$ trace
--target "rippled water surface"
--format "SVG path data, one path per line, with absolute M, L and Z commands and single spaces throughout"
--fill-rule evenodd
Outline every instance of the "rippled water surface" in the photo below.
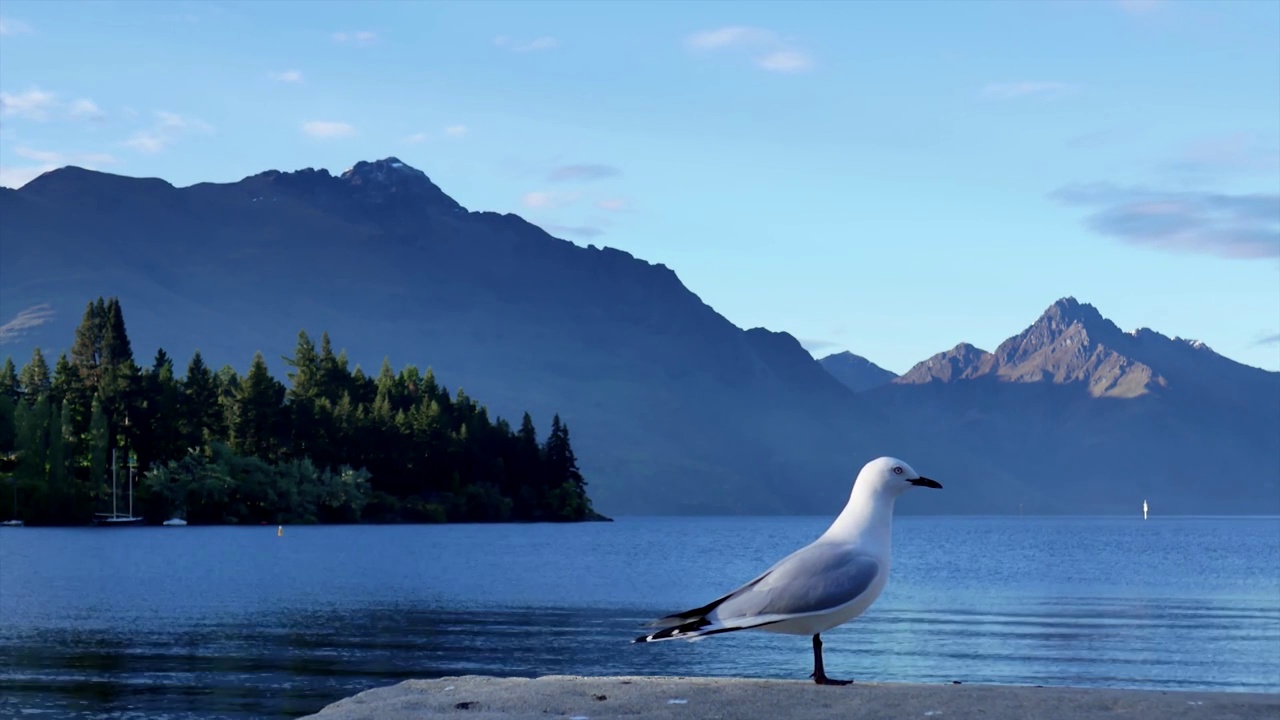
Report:
M 467 673 L 532 676 L 549 673 L 731 675 L 805 679 L 812 667 L 808 638 L 752 633 L 727 634 L 698 643 L 629 644 L 640 621 L 703 603 L 736 586 L 824 530 L 830 518 L 625 518 L 614 523 L 571 525 L 291 527 L 278 538 L 275 527 L 58 529 L 0 528 L 0 714 L 95 718 L 284 718 L 306 714 L 349 694 L 408 678 Z M 824 635 L 828 673 L 863 680 L 1032 684 L 1280 692 L 1280 518 L 931 518 L 900 516 L 895 523 L 894 567 L 887 590 L 866 616 Z

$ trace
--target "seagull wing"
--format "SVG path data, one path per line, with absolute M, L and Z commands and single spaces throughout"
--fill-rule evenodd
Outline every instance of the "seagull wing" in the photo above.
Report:
M 734 621 L 785 617 L 827 612 L 854 601 L 870 587 L 882 570 L 883 563 L 849 545 L 820 542 L 808 546 L 786 558 L 757 580 L 728 597 L 716 607 L 709 617 L 727 625 L 738 624 Z
M 752 580 L 729 593 L 703 606 L 661 618 L 646 624 L 663 630 L 635 639 L 640 642 L 680 637 L 691 639 L 717 633 L 776 623 L 796 616 L 825 612 L 854 601 L 868 589 L 882 570 L 881 562 L 849 545 L 819 541 L 792 553 Z

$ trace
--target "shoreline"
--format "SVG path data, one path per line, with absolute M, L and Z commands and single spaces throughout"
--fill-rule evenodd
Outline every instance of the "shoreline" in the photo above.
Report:
M 535 679 L 468 675 L 426 680 L 409 680 L 389 686 L 371 689 L 333 703 L 307 718 L 326 720 L 402 720 L 463 715 L 481 720 L 519 720 L 560 717 L 587 720 L 607 718 L 783 718 L 799 720 L 870 720 L 874 718 L 983 718 L 987 720 L 1060 719 L 1083 720 L 1257 720 L 1280 717 L 1280 695 L 1229 691 L 1133 690 L 1128 689 L 950 684 L 856 683 L 841 687 L 819 686 L 807 680 L 640 676 L 591 677 L 575 676 L 543 676 Z

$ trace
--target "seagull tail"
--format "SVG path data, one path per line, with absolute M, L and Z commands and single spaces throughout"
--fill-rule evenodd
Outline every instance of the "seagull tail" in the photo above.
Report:
M 684 623 L 663 629 L 653 633 L 636 637 L 631 643 L 653 642 L 666 640 L 679 639 L 690 641 L 697 641 L 709 636 L 723 633 L 760 627 L 782 621 L 782 619 L 761 618 L 757 619 L 736 619 L 730 624 L 725 624 L 719 621 L 712 621 L 705 617 L 700 617 Z
M 647 635 L 643 635 L 635 638 L 632 643 L 651 642 L 674 639 L 680 639 L 693 640 L 706 634 L 704 630 L 711 624 L 705 617 L 700 617 L 693 620 L 687 621 L 677 625 L 667 627 Z

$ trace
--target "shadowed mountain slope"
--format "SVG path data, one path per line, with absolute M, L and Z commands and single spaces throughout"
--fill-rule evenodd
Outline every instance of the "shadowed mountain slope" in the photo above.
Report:
M 213 366 L 228 362 L 243 371 L 255 350 L 263 350 L 275 374 L 283 374 L 300 328 L 317 337 L 323 329 L 370 373 L 388 356 L 394 365 L 432 366 L 443 379 L 488 402 L 491 412 L 516 420 L 528 408 L 543 433 L 555 411 L 571 426 L 595 505 L 606 512 L 658 513 L 822 511 L 847 493 L 848 477 L 875 445 L 855 431 L 868 416 L 845 388 L 824 372 L 789 334 L 736 328 L 687 289 L 671 270 L 613 249 L 585 248 L 555 238 L 514 215 L 467 211 L 416 169 L 389 158 L 357 165 L 337 177 L 323 170 L 260 173 L 234 183 L 174 187 L 162 180 L 129 178 L 70 167 L 44 174 L 17 191 L 0 190 L 0 310 L 6 320 L 33 306 L 49 306 L 46 322 L 6 335 L 1 351 L 23 361 L 33 345 L 62 350 L 90 297 L 116 294 L 125 308 L 135 351 L 145 358 L 161 345 L 183 365 L 198 347 Z M 798 477 L 806 492 L 797 493 L 782 478 Z

